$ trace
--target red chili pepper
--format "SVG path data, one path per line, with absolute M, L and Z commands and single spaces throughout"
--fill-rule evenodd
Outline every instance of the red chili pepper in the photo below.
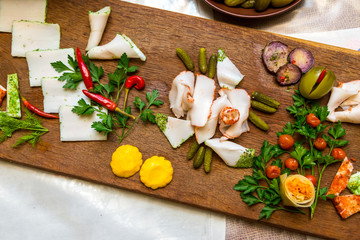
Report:
M 317 83 L 320 83 L 323 79 L 326 73 L 326 69 L 322 70 L 322 71 L 317 81 Z
M 125 82 L 125 97 L 123 110 L 125 110 L 126 106 L 127 98 L 128 98 L 128 94 L 130 90 L 133 86 L 138 90 L 140 90 L 144 89 L 145 85 L 145 82 L 143 78 L 137 75 L 133 75 L 135 76 L 130 76 Z
M 47 113 L 46 113 L 37 108 L 28 102 L 24 97 L 20 95 L 23 102 L 26 107 L 32 112 L 33 112 L 38 115 L 42 117 L 48 118 L 52 118 L 57 119 L 60 117 Z
M 135 119 L 135 117 L 123 111 L 117 107 L 116 103 L 115 103 L 109 99 L 99 94 L 89 92 L 88 90 L 82 90 L 84 94 L 92 100 L 100 104 L 111 111 L 115 111 L 132 118 Z
M 93 83 L 90 72 L 87 67 L 82 58 L 82 56 L 79 48 L 77 46 L 76 55 L 76 56 L 79 68 L 84 82 L 86 87 L 89 91 L 92 91 L 93 89 Z

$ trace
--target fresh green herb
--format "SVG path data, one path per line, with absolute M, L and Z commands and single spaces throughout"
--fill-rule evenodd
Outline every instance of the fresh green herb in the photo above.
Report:
M 73 107 L 72 111 L 79 115 L 88 115 L 96 113 L 100 120 L 93 123 L 92 128 L 107 135 L 107 134 L 112 133 L 116 134 L 119 139 L 119 144 L 128 135 L 130 131 L 140 118 L 144 122 L 148 121 L 155 124 L 155 117 L 154 112 L 149 108 L 152 106 L 159 106 L 163 104 L 163 102 L 157 99 L 159 96 L 158 90 L 154 90 L 146 94 L 147 103 L 136 96 L 133 103 L 140 113 L 132 124 L 128 125 L 128 117 L 116 112 L 110 112 L 106 113 L 101 111 L 102 107 L 94 102 L 95 106 L 86 103 L 84 99 L 78 100 L 78 105 Z M 84 62 L 88 66 L 94 85 L 94 92 L 102 95 L 112 100 L 118 104 L 121 91 L 124 89 L 125 82 L 128 73 L 133 73 L 139 68 L 135 66 L 129 66 L 129 59 L 125 53 L 124 53 L 118 62 L 116 70 L 112 73 L 108 73 L 108 83 L 104 84 L 99 81 L 104 72 L 102 67 L 98 67 L 90 61 L 87 56 L 83 56 Z M 59 70 L 64 70 L 66 66 L 64 64 L 58 63 L 53 63 L 53 67 Z M 77 62 L 70 58 L 69 59 L 69 63 L 77 72 Z M 131 114 L 131 107 L 129 106 L 125 108 L 125 112 Z M 116 132 L 116 128 L 122 128 L 121 133 Z
M 25 116 L 23 120 L 15 119 L 9 116 L 5 113 L 0 113 L 0 142 L 4 141 L 11 137 L 14 132 L 18 130 L 27 130 L 31 133 L 21 136 L 17 141 L 12 147 L 15 147 L 22 144 L 26 143 L 30 143 L 34 147 L 37 143 L 41 141 L 41 136 L 45 134 L 50 130 L 42 126 L 40 120 L 37 118 L 26 109 L 25 110 Z
M 69 55 L 68 56 L 68 63 L 71 67 L 66 66 L 63 62 L 59 61 L 51 63 L 52 67 L 59 73 L 64 73 L 60 76 L 58 80 L 61 81 L 65 81 L 63 88 L 74 89 L 76 89 L 78 85 L 82 80 L 82 78 L 78 65 L 77 61 Z
M 266 166 L 271 159 L 280 155 L 285 152 L 277 145 L 271 145 L 265 140 L 261 149 L 260 155 L 254 157 L 253 170 L 252 176 L 247 175 L 234 186 L 234 189 L 241 192 L 240 195 L 243 201 L 250 206 L 260 203 L 266 204 L 260 213 L 259 219 L 265 218 L 268 219 L 274 211 L 279 210 L 283 210 L 293 212 L 299 212 L 304 214 L 304 212 L 298 209 L 292 209 L 283 207 L 279 205 L 281 200 L 280 192 L 279 187 L 279 178 L 269 179 L 266 175 Z M 275 165 L 282 168 L 282 164 L 280 159 L 276 159 L 278 160 L 272 161 L 271 165 Z M 267 186 L 260 184 L 261 179 L 266 181 Z

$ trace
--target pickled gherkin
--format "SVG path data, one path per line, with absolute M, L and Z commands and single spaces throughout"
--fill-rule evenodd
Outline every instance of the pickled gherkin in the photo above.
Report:
M 245 1 L 245 2 L 241 4 L 241 7 L 246 8 L 253 8 L 255 5 L 255 0 L 249 0 Z
M 294 1 L 292 0 L 271 0 L 271 5 L 276 8 L 283 7 L 291 3 L 292 2 Z
M 224 0 L 224 4 L 228 6 L 233 7 L 237 6 L 245 2 L 247 0 Z
M 260 12 L 266 10 L 270 4 L 271 2 L 271 0 L 255 0 L 255 6 L 254 4 L 255 10 Z

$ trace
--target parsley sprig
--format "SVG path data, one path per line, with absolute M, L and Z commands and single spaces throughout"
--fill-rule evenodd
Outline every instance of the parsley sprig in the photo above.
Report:
M 293 211 L 305 213 L 297 209 L 291 209 L 285 208 L 280 205 L 281 199 L 279 192 L 279 182 L 278 178 L 271 180 L 267 178 L 265 170 L 267 165 L 275 165 L 282 169 L 282 163 L 280 159 L 274 159 L 286 152 L 292 157 L 296 159 L 299 164 L 298 173 L 304 175 L 307 170 L 311 170 L 313 176 L 315 167 L 317 167 L 318 173 L 318 181 L 316 189 L 314 202 L 310 208 L 310 218 L 313 218 L 318 199 L 324 200 L 334 198 L 334 195 L 327 195 L 328 189 L 325 187 L 321 188 L 321 180 L 326 168 L 330 165 L 339 161 L 335 159 L 331 155 L 331 151 L 337 147 L 344 147 L 349 141 L 341 139 L 347 132 L 342 126 L 341 121 L 332 126 L 324 123 L 329 113 L 327 106 L 321 106 L 315 101 L 304 99 L 296 89 L 293 98 L 294 104 L 286 109 L 295 117 L 294 123 L 288 122 L 281 131 L 277 133 L 278 137 L 284 134 L 288 134 L 292 136 L 296 134 L 301 136 L 303 140 L 299 141 L 295 143 L 292 151 L 284 151 L 277 145 L 271 145 L 265 140 L 263 144 L 260 155 L 254 158 L 253 168 L 253 172 L 252 176 L 246 176 L 235 185 L 234 189 L 241 192 L 240 196 L 244 202 L 250 206 L 255 204 L 262 203 L 265 205 L 260 214 L 260 219 L 264 217 L 269 218 L 274 211 L 279 210 Z M 326 142 L 329 148 L 329 153 L 325 155 L 314 147 L 314 142 L 317 137 L 322 137 Z M 310 127 L 306 122 L 306 116 L 312 112 L 321 122 L 316 128 Z M 281 173 L 290 173 L 290 169 L 283 169 Z M 266 182 L 266 186 L 260 182 Z M 324 131 L 328 129 L 327 135 Z
M 10 117 L 5 113 L 0 113 L 0 143 L 13 136 L 11 135 L 18 130 L 26 130 L 30 131 L 29 133 L 24 135 L 20 137 L 17 141 L 12 147 L 15 147 L 25 143 L 30 143 L 33 147 L 41 141 L 41 136 L 50 131 L 41 125 L 41 121 L 32 114 L 25 108 L 25 116 L 23 120 L 16 119 L 12 117 Z
M 97 131 L 107 135 L 111 132 L 118 136 L 119 145 L 122 141 L 129 133 L 134 126 L 140 119 L 144 122 L 148 121 L 151 123 L 155 123 L 155 118 L 154 113 L 150 107 L 153 106 L 159 106 L 163 104 L 162 100 L 158 100 L 159 94 L 157 90 L 153 90 L 147 93 L 146 94 L 147 103 L 138 97 L 135 96 L 134 105 L 140 112 L 138 116 L 133 123 L 128 124 L 129 117 L 117 112 L 104 112 L 99 104 L 92 102 L 92 104 L 88 104 L 84 99 L 80 99 L 77 106 L 76 104 L 71 111 L 79 115 L 90 115 L 95 113 L 100 119 L 100 121 L 93 122 L 91 127 Z M 137 72 L 138 68 L 137 66 L 129 66 L 129 59 L 125 53 L 121 57 L 114 72 L 108 74 L 108 83 L 105 84 L 101 81 L 104 71 L 102 67 L 97 67 L 87 56 L 83 56 L 83 59 L 89 70 L 94 84 L 94 92 L 103 95 L 118 104 L 120 95 L 124 87 L 126 79 L 129 73 Z M 80 73 L 76 60 L 72 59 L 69 55 L 68 62 L 72 69 L 61 62 L 52 63 L 53 67 L 59 72 L 64 72 L 62 76 L 64 81 L 68 81 L 65 85 L 70 84 L 68 88 L 76 88 L 78 82 L 70 78 L 75 74 Z M 131 114 L 131 107 L 127 106 L 124 112 Z M 122 129 L 120 133 L 116 132 L 117 127 Z
M 266 166 L 272 159 L 277 157 L 286 152 L 280 148 L 279 145 L 272 145 L 267 142 L 269 141 L 264 141 L 261 150 L 260 154 L 254 158 L 253 168 L 253 172 L 252 176 L 247 175 L 234 186 L 234 189 L 241 192 L 240 195 L 244 203 L 248 204 L 250 206 L 260 203 L 265 205 L 260 213 L 259 219 L 265 218 L 268 219 L 271 215 L 271 214 L 277 210 L 283 210 L 291 212 L 295 212 L 305 214 L 304 212 L 299 209 L 295 208 L 286 208 L 280 205 L 281 199 L 279 185 L 279 177 L 274 179 L 269 179 L 266 175 Z M 280 159 L 277 159 L 271 162 L 272 165 L 276 165 L 282 168 L 282 164 Z M 283 169 L 281 173 L 289 172 L 289 169 Z M 262 184 L 261 180 L 262 181 L 266 181 L 266 185 Z

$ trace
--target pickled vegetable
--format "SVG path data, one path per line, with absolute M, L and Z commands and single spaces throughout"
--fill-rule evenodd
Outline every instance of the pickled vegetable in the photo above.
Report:
M 245 2 L 247 0 L 224 0 L 224 4 L 228 6 L 233 7 L 237 6 Z
M 210 78 L 214 78 L 217 64 L 217 56 L 216 54 L 212 54 L 209 60 L 209 64 L 208 77 Z
M 195 70 L 194 63 L 186 51 L 180 48 L 177 48 L 176 51 L 177 56 L 180 58 L 188 70 L 193 71 Z
M 255 100 L 251 100 L 251 107 L 257 110 L 267 113 L 275 113 L 276 111 L 276 109 L 267 105 L 264 104 Z
M 213 151 L 210 147 L 206 147 L 204 159 L 204 169 L 206 173 L 209 173 L 211 169 L 212 157 Z
M 283 7 L 289 4 L 295 0 L 272 0 L 271 3 L 272 7 L 278 8 Z
M 193 166 L 195 169 L 199 168 L 202 164 L 204 160 L 205 152 L 205 147 L 203 146 L 201 146 L 198 150 L 193 161 Z
M 254 4 L 255 10 L 260 12 L 266 10 L 270 4 L 271 2 L 271 0 L 255 0 L 255 6 Z
M 201 48 L 199 52 L 198 62 L 200 71 L 203 75 L 204 74 L 207 72 L 207 63 L 206 50 L 205 48 Z
M 254 113 L 255 112 L 249 111 L 249 119 L 255 126 L 264 131 L 268 131 L 269 127 L 267 123 Z
M 297 66 L 301 69 L 302 73 L 305 73 L 310 70 L 314 63 L 314 58 L 312 54 L 309 50 L 302 48 L 296 48 L 292 50 L 289 55 L 289 62 Z
M 263 51 L 262 58 L 265 65 L 268 70 L 273 73 L 276 73 L 280 67 L 286 64 L 288 60 L 288 56 L 290 51 L 287 45 L 284 44 L 278 41 L 274 41 L 269 43 L 268 43 L 265 47 Z
M 295 65 L 291 63 L 287 63 L 287 64 L 283 66 L 280 68 L 279 69 L 276 74 L 276 78 L 277 82 L 281 85 L 289 85 L 296 84 L 301 78 L 302 74 L 300 68 Z
M 326 95 L 331 89 L 336 80 L 335 74 L 331 71 L 319 66 L 320 67 L 314 67 L 309 70 L 306 74 L 304 74 L 300 81 L 299 90 L 302 96 L 308 99 L 318 99 Z
M 256 100 L 257 101 L 261 102 L 269 106 L 277 109 L 280 105 L 281 104 L 272 98 L 266 95 L 256 91 L 252 93 L 252 99 Z
M 196 140 L 195 140 L 191 146 L 188 153 L 187 154 L 187 159 L 190 160 L 192 159 L 198 150 L 200 146 Z
M 248 0 L 242 4 L 241 5 L 242 8 L 253 8 L 255 5 L 255 0 Z

